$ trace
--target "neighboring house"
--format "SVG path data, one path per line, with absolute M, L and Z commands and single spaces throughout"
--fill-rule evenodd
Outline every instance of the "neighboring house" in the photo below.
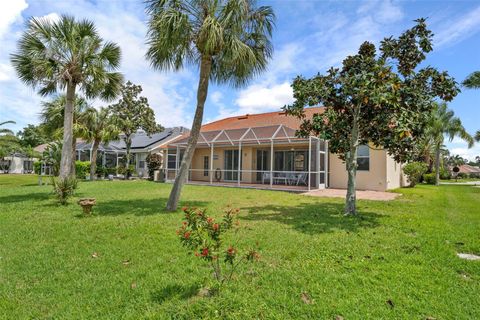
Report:
M 298 138 L 294 135 L 301 123 L 299 119 L 281 112 L 272 112 L 231 117 L 203 125 L 188 176 L 188 183 L 275 189 L 300 191 L 327 188 L 347 188 L 347 174 L 344 163 L 335 155 L 328 152 L 328 143 L 316 137 Z M 358 153 L 357 189 L 382 191 L 400 187 L 402 183 L 401 165 L 393 160 L 384 150 L 366 146 L 361 146 Z M 169 160 L 164 162 L 164 169 L 167 181 L 173 181 L 178 171 L 181 159 L 188 142 L 188 134 L 184 134 L 170 143 L 163 156 Z M 323 107 L 305 109 L 307 118 L 324 111 Z
M 149 136 L 143 132 L 136 133 L 132 138 L 131 154 L 134 156 L 130 163 L 135 166 L 135 170 L 139 176 L 148 176 L 148 170 L 146 160 L 147 155 L 151 153 L 157 153 L 162 154 L 162 150 L 166 145 L 189 130 L 181 126 L 180 127 L 167 128 L 163 131 Z M 113 141 L 106 145 L 100 144 L 97 156 L 97 164 L 102 165 L 108 168 L 116 167 L 125 161 L 126 149 L 123 139 L 118 141 Z M 76 146 L 77 152 L 77 160 L 84 161 L 90 161 L 92 144 L 83 141 L 79 141 Z
M 5 173 L 18 174 L 22 174 L 33 173 L 34 169 L 33 164 L 36 158 L 31 158 L 24 154 L 17 152 L 9 155 L 0 160 L 0 172 Z
M 464 164 L 459 166 L 459 173 L 464 173 L 469 174 L 467 175 L 474 174 L 475 175 L 480 174 L 480 167 L 471 166 L 471 165 Z

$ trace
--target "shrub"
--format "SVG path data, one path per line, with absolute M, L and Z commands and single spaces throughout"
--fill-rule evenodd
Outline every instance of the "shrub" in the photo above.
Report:
M 470 178 L 479 179 L 480 179 L 480 173 L 476 172 L 477 173 L 473 172 L 475 173 L 470 173 L 469 176 Z
M 107 168 L 101 165 L 100 165 L 96 167 L 96 172 L 95 172 L 98 178 L 99 177 L 104 177 L 107 173 Z
M 90 162 L 88 161 L 76 161 L 75 164 L 76 175 L 77 179 L 85 179 L 87 174 L 89 173 L 90 167 Z
M 185 220 L 177 233 L 183 245 L 189 249 L 195 256 L 206 262 L 211 266 L 216 283 L 214 292 L 219 290 L 225 281 L 229 281 L 239 265 L 243 262 L 258 260 L 258 253 L 254 250 L 248 250 L 241 256 L 237 249 L 232 245 L 225 246 L 223 241 L 223 236 L 230 230 L 236 226 L 238 226 L 238 222 L 234 223 L 234 215 L 240 210 L 236 209 L 230 209 L 226 210 L 221 222 L 215 222 L 212 217 L 207 216 L 205 209 L 187 208 L 183 208 L 185 215 Z
M 73 177 L 68 177 L 66 178 L 52 178 L 52 184 L 54 189 L 53 192 L 57 198 L 60 204 L 65 205 L 67 204 L 67 201 L 69 197 L 73 195 L 78 186 L 77 178 Z
M 424 178 L 425 183 L 430 184 L 435 184 L 436 180 L 436 176 L 435 172 L 431 172 L 433 173 L 424 174 L 423 176 L 423 180 Z
M 462 179 L 467 178 L 469 177 L 467 173 L 463 172 L 459 172 L 457 175 L 457 178 L 461 178 Z
M 36 161 L 35 163 L 34 161 L 33 167 L 34 165 L 34 170 L 35 174 L 40 175 L 41 173 L 41 168 L 42 164 L 41 161 Z
M 448 180 L 452 178 L 451 177 L 450 171 L 444 168 L 440 168 L 440 179 L 444 180 Z
M 135 173 L 135 166 L 133 165 L 129 165 L 129 169 L 127 171 L 125 165 L 120 165 L 117 170 L 118 173 L 124 175 L 126 177 L 128 177 Z
M 406 164 L 403 168 L 403 172 L 407 175 L 410 186 L 410 187 L 414 187 L 417 183 L 419 183 L 422 176 L 424 174 L 427 172 L 428 167 L 425 163 L 421 162 L 413 162 Z
M 111 168 L 106 168 L 106 175 L 115 175 L 117 171 L 117 168 L 115 167 L 109 167 Z
M 149 154 L 146 158 L 147 165 L 148 169 L 148 179 L 153 181 L 154 179 L 154 172 L 155 170 L 159 170 L 161 167 L 161 162 L 162 158 L 161 158 L 160 154 Z

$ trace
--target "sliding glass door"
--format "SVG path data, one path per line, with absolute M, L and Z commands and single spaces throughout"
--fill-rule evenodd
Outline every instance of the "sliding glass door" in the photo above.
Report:
M 238 180 L 239 158 L 239 151 L 238 149 L 236 150 L 225 150 L 224 153 L 224 180 L 227 181 L 236 181 Z
M 300 151 L 275 151 L 274 166 L 274 171 L 307 171 L 308 163 L 308 153 L 305 149 Z

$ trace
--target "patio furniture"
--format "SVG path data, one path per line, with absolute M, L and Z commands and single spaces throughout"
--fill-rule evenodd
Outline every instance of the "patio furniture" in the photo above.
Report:
M 284 184 L 286 185 L 288 181 L 286 174 L 282 173 L 277 173 L 277 175 L 274 175 L 273 179 L 273 183 L 277 182 L 277 184 Z
M 297 175 L 297 179 L 296 183 L 297 187 L 300 183 L 306 185 L 307 185 L 306 178 L 307 180 L 307 174 L 303 172 Z
M 265 184 L 266 179 L 269 183 L 270 182 L 271 176 L 270 172 L 264 172 L 262 175 L 262 184 Z

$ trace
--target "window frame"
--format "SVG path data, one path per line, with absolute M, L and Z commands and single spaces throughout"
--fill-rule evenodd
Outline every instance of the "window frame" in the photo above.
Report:
M 209 157 L 208 155 L 203 157 L 203 170 L 204 168 L 203 175 L 204 177 L 208 177 L 209 175 L 209 161 L 210 155 Z
M 357 160 L 356 158 L 357 164 L 357 169 L 355 170 L 360 171 L 369 172 L 370 170 L 370 147 L 367 145 L 359 145 L 357 151 Z M 360 169 L 358 160 L 360 159 L 366 159 L 368 160 L 367 164 L 368 168 L 366 169 Z M 366 147 L 366 149 L 368 152 L 368 154 L 366 155 L 359 155 L 359 151 L 360 147 Z

